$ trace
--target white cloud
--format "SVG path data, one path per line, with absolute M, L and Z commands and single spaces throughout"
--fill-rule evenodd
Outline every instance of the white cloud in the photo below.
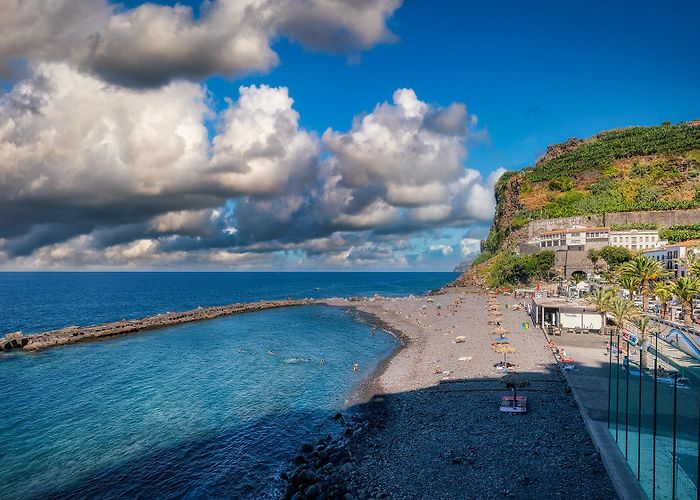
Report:
M 178 78 L 201 79 L 214 74 L 237 76 L 252 72 L 266 72 L 278 63 L 278 56 L 270 46 L 278 36 L 287 36 L 312 48 L 334 52 L 356 52 L 393 39 L 385 22 L 401 4 L 399 0 L 219 0 L 203 3 L 199 19 L 189 6 L 164 6 L 146 3 L 129 10 L 104 0 L 5 0 L 0 18 L 0 68 L 5 67 L 14 59 L 51 62 L 69 62 L 113 82 L 136 86 L 158 86 Z
M 298 128 L 299 114 L 292 109 L 293 100 L 289 96 L 286 88 L 271 88 L 264 85 L 259 87 L 242 87 L 238 102 L 231 102 L 224 115 L 224 126 L 222 132 L 213 139 L 212 166 L 216 172 L 217 182 L 232 194 L 278 194 L 296 184 L 307 184 L 315 169 L 319 154 L 319 144 L 315 136 Z
M 459 243 L 462 257 L 475 257 L 480 251 L 480 240 L 472 238 L 462 238 Z
M 453 249 L 451 246 L 445 245 L 430 245 L 428 249 L 432 252 L 436 252 L 440 253 L 445 256 L 449 255 L 453 253 Z
M 406 266 L 409 241 L 419 233 L 439 227 L 461 227 L 491 218 L 493 211 L 492 187 L 475 171 L 463 167 L 472 121 L 461 103 L 442 108 L 420 101 L 412 90 L 396 91 L 393 104 L 379 104 L 372 113 L 356 117 L 349 132 L 326 131 L 321 142 L 315 134 L 302 129 L 287 88 L 241 87 L 239 100 L 230 102 L 218 117 L 208 101 L 205 87 L 180 81 L 157 89 L 137 90 L 105 83 L 63 64 L 38 64 L 32 77 L 17 84 L 0 102 L 0 261 L 26 267 L 60 265 L 175 265 L 179 262 L 254 265 L 282 252 L 321 256 L 329 263 L 343 259 L 348 266 L 381 266 L 380 261 Z M 210 141 L 205 120 L 218 122 L 218 131 Z M 430 249 L 446 257 L 451 253 L 452 246 Z

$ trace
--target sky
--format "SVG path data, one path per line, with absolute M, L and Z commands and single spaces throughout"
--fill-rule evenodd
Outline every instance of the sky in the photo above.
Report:
M 224 0 L 155 3 L 66 0 L 7 0 L 0 9 L 0 270 L 449 270 L 460 261 L 476 257 L 494 214 L 493 185 L 501 173 L 533 164 L 550 144 L 612 128 L 700 119 L 700 44 L 693 21 L 700 18 L 699 2 L 563 2 L 483 2 L 396 0 Z

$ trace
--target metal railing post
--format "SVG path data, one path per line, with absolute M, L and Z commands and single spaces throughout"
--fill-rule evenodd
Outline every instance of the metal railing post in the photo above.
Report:
M 628 460 L 628 438 L 629 436 L 628 432 L 629 412 L 629 373 L 630 369 L 629 346 L 629 340 L 626 344 L 626 394 L 625 401 L 626 405 L 625 424 L 625 459 Z
M 654 379 L 653 402 L 653 438 L 652 461 L 652 499 L 656 499 L 656 447 L 657 425 L 657 399 L 658 357 L 658 334 L 655 341 Z
M 616 409 L 615 418 L 615 439 L 616 443 L 618 442 L 619 424 L 619 398 L 620 366 L 620 336 L 619 329 L 617 335 L 616 348 L 617 352 L 616 371 L 616 404 L 615 411 Z
M 677 395 L 678 373 L 674 372 L 674 390 L 673 413 L 673 432 L 672 455 L 672 463 L 673 467 L 672 474 L 672 500 L 675 500 L 676 496 L 676 477 L 677 455 Z
M 610 429 L 611 419 L 611 404 L 612 392 L 611 394 L 612 388 L 612 355 L 613 357 L 612 348 L 612 336 L 613 334 L 612 329 L 610 329 L 608 346 L 609 360 L 609 373 L 608 408 L 608 429 Z
M 637 469 L 637 476 L 638 480 L 641 480 L 641 433 L 642 411 L 642 391 L 643 369 L 642 363 L 643 363 L 644 350 L 643 345 L 640 350 L 639 373 L 639 383 L 638 426 L 637 453 L 638 458 Z

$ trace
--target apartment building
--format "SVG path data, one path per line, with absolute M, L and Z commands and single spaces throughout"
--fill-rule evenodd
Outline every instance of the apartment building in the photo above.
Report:
M 600 248 L 608 244 L 609 236 L 609 230 L 604 227 L 596 227 L 574 226 L 573 228 L 545 232 L 527 242 L 543 248 L 567 250 L 581 250 L 591 248 Z
M 609 231 L 609 246 L 615 246 L 624 247 L 630 250 L 641 250 L 659 248 L 668 242 L 661 240 L 657 230 L 630 229 L 632 230 Z
M 686 276 L 687 272 L 685 261 L 691 253 L 700 253 L 700 240 L 691 240 L 672 244 L 668 244 L 662 247 L 651 250 L 643 251 L 643 255 L 662 262 L 664 268 L 669 274 L 669 276 L 674 278 Z

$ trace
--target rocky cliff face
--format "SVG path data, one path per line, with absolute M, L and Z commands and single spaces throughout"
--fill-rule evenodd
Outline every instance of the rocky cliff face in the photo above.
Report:
M 548 146 L 545 154 L 536 161 L 536 166 L 539 166 L 564 154 L 575 150 L 586 141 L 576 138 L 570 138 L 564 142 Z

